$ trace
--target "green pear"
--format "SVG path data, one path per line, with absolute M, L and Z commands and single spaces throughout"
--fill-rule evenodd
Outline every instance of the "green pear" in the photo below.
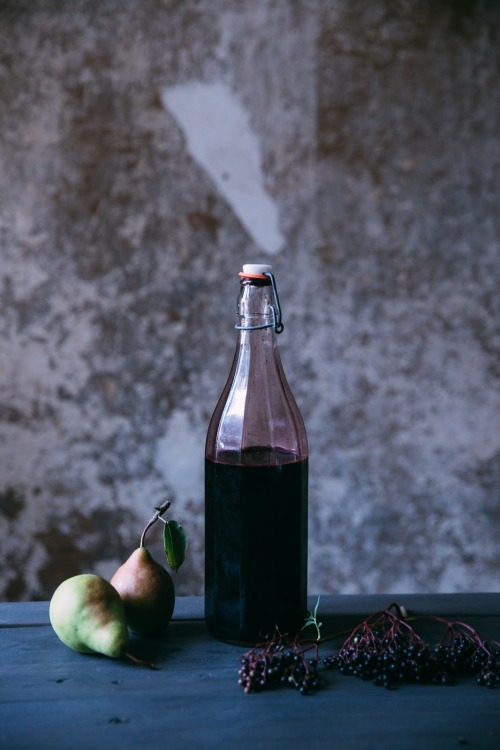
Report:
M 126 655 L 129 644 L 129 636 L 123 604 L 117 591 L 110 583 L 101 577 L 93 574 L 80 574 L 63 581 L 55 591 L 50 601 L 49 614 L 51 625 L 62 642 L 77 652 L 88 653 L 99 653 L 115 658 Z
M 111 583 L 118 592 L 123 602 L 128 626 L 131 631 L 141 636 L 160 635 L 164 632 L 169 623 L 173 613 L 175 602 L 175 589 L 173 580 L 169 572 L 161 565 L 155 561 L 147 549 L 141 545 L 130 556 L 116 572 L 111 579 Z

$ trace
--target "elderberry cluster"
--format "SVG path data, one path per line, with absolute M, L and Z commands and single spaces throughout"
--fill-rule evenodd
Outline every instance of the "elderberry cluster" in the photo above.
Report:
M 441 640 L 436 647 L 435 651 L 436 657 L 447 671 L 453 676 L 470 675 L 476 675 L 478 684 L 492 688 L 500 684 L 500 643 L 483 641 L 477 632 L 466 623 L 458 622 L 452 622 L 447 624 L 445 632 Z
M 478 684 L 493 687 L 500 682 L 500 644 L 483 642 L 477 631 L 465 623 L 457 622 L 448 622 L 440 618 L 426 618 L 446 624 L 445 632 L 435 648 L 430 648 L 415 630 L 401 615 L 400 609 L 391 604 L 390 609 L 372 615 L 359 625 L 344 642 L 337 654 L 324 658 L 324 664 L 329 669 L 339 669 L 342 674 L 351 675 L 389 689 L 402 682 L 415 682 L 448 685 L 460 676 L 477 675 Z M 396 608 L 396 612 L 391 611 L 392 607 Z
M 426 682 L 430 680 L 437 682 L 446 683 L 446 676 L 438 664 L 432 657 L 427 646 L 420 636 L 402 619 L 388 610 L 381 613 L 376 613 L 360 624 L 349 636 L 335 656 L 329 656 L 324 659 L 325 666 L 330 669 L 337 668 L 342 674 L 355 676 L 363 680 L 371 680 L 375 685 L 390 688 L 401 682 Z
M 279 636 L 251 649 L 243 655 L 242 664 L 239 670 L 239 685 L 243 687 L 245 693 L 256 691 L 271 687 L 286 686 L 294 688 L 304 695 L 318 689 L 322 684 L 317 672 L 318 666 L 317 647 L 309 642 L 303 643 L 297 638 L 293 641 L 286 641 Z M 308 658 L 306 654 L 312 648 L 316 649 L 315 658 Z
M 490 643 L 483 641 L 479 634 L 475 629 L 463 622 L 448 622 L 442 637 L 432 653 L 432 657 L 440 667 L 449 680 L 462 676 L 469 676 L 476 675 L 478 684 L 487 686 L 491 688 L 500 683 L 500 646 L 496 642 Z M 433 618 L 442 622 L 441 618 Z

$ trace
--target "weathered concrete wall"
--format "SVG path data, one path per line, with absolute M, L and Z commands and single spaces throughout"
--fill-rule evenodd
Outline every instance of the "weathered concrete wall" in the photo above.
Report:
M 63 577 L 84 570 L 110 575 L 135 546 L 155 503 L 166 497 L 191 538 L 188 560 L 176 578 L 179 593 L 201 593 L 203 577 L 203 448 L 208 421 L 228 371 L 235 343 L 234 308 L 240 264 L 256 259 L 273 262 L 281 294 L 286 331 L 279 339 L 284 365 L 308 427 L 311 455 L 310 512 L 310 592 L 499 590 L 500 584 L 500 334 L 499 330 L 500 192 L 500 6 L 494 2 L 256 0 L 251 2 L 146 0 L 0 2 L 0 539 L 0 596 L 7 599 L 46 598 Z M 151 531 L 154 553 L 162 555 L 160 534 Z

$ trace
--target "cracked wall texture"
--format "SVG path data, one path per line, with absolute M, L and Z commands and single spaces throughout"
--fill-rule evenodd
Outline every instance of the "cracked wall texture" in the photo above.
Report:
M 85 570 L 110 576 L 135 546 L 155 503 L 166 497 L 191 538 L 188 559 L 175 578 L 179 594 L 201 594 L 203 587 L 203 450 L 208 421 L 228 372 L 235 344 L 234 315 L 240 265 L 253 259 L 271 262 L 277 275 L 286 329 L 279 342 L 287 375 L 305 418 L 311 447 L 309 592 L 490 591 L 500 588 L 500 342 L 499 319 L 500 193 L 500 5 L 492 1 L 327 0 L 100 1 L 0 0 L 0 598 L 47 599 L 62 578 Z M 161 534 L 152 529 L 149 538 L 154 555 L 162 557 Z M 248 221 L 249 205 L 266 206 L 259 220 Z

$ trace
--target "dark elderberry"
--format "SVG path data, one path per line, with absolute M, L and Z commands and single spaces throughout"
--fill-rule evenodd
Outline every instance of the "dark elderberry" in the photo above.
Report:
M 279 635 L 277 635 L 243 654 L 238 683 L 247 693 L 281 685 L 294 688 L 304 695 L 316 690 L 323 684 L 318 675 L 318 647 L 316 642 L 302 641 L 298 636 L 291 641 Z M 307 653 L 314 648 L 314 658 L 308 658 Z

